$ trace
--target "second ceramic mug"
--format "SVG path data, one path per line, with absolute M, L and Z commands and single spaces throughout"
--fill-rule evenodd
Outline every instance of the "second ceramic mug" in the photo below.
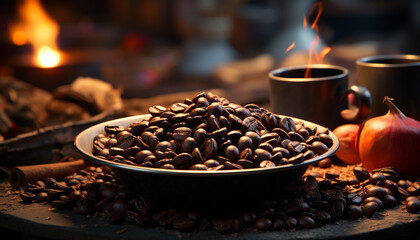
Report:
M 270 107 L 272 112 L 282 115 L 287 115 L 316 123 L 324 126 L 333 129 L 342 124 L 350 122 L 358 123 L 365 119 L 369 113 L 371 99 L 369 91 L 364 87 L 355 85 L 350 87 L 348 85 L 348 70 L 343 67 L 325 64 L 313 64 L 315 65 L 296 66 L 277 69 L 269 73 L 270 87 Z M 354 108 L 348 110 L 347 97 L 349 93 L 354 94 L 357 104 Z M 308 67 L 311 73 L 311 77 L 304 77 Z
M 408 116 L 420 120 L 420 56 L 416 55 L 380 55 L 378 56 L 372 56 L 359 59 L 356 62 L 357 79 L 358 83 L 368 88 L 372 95 L 372 104 L 371 113 L 368 117 L 373 117 L 383 115 L 387 113 L 388 109 L 387 105 L 382 103 L 385 96 L 394 98 L 394 102 L 401 111 Z

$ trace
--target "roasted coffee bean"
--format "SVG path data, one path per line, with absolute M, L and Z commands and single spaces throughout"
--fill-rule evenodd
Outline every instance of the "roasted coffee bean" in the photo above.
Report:
M 321 142 L 323 142 L 326 146 L 331 147 L 333 143 L 333 139 L 326 133 L 320 133 L 322 134 L 318 134 L 318 138 L 319 137 Z
M 232 141 L 229 139 L 223 142 L 221 142 L 225 139 L 218 139 L 220 140 L 218 141 L 223 143 L 219 144 L 219 151 L 220 153 L 224 153 L 228 146 L 229 146 L 233 145 Z
M 313 158 L 315 155 L 314 151 L 310 150 L 306 151 L 304 153 L 304 160 L 307 160 Z
M 208 107 L 209 105 L 209 101 L 204 97 L 199 97 L 195 102 L 195 104 L 199 107 Z
M 124 149 L 119 147 L 113 147 L 109 148 L 109 154 L 114 155 L 112 156 L 119 155 L 123 155 L 124 153 Z
M 304 154 L 302 153 L 300 153 L 288 159 L 288 162 L 292 164 L 295 164 L 303 162 L 305 160 L 304 158 Z
M 223 108 L 221 104 L 217 102 L 215 102 L 211 103 L 208 107 L 208 111 L 209 115 L 213 115 L 217 117 L 221 116 Z
M 332 200 L 334 201 L 330 201 L 329 205 L 328 210 L 327 210 L 329 214 L 330 214 L 332 218 L 337 218 L 341 217 L 344 213 L 345 209 L 344 203 L 342 201 L 338 200 Z
M 227 161 L 229 161 L 229 159 L 225 157 L 221 156 L 217 156 L 217 159 L 216 160 L 221 164 L 222 164 Z
M 379 206 L 376 202 L 369 202 L 364 205 L 363 205 L 362 209 L 365 216 L 370 217 L 381 208 Z
M 278 152 L 274 153 L 270 159 L 270 161 L 276 164 L 283 159 L 283 155 L 282 152 Z
M 218 145 L 216 141 L 212 138 L 208 139 L 206 139 L 204 144 L 204 157 L 207 159 L 213 159 L 217 158 L 218 150 Z
M 308 216 L 300 216 L 297 220 L 299 226 L 303 227 L 304 228 L 314 228 L 316 226 L 316 222 L 315 221 L 312 217 Z
M 116 135 L 120 132 L 124 130 L 124 128 L 120 126 L 112 126 L 108 125 L 104 127 L 104 131 L 108 134 L 112 134 Z
M 417 197 L 411 196 L 409 198 L 408 196 L 406 200 L 405 201 L 405 205 L 408 212 L 413 213 L 418 212 L 420 209 L 420 201 Z
M 282 140 L 286 139 L 290 139 L 290 137 L 287 132 L 283 129 L 279 128 L 275 128 L 271 131 L 277 133 L 281 139 Z
M 230 160 L 231 162 L 235 162 L 239 159 L 240 155 L 239 149 L 235 146 L 233 145 L 231 145 L 227 147 L 224 152 L 224 156 Z
M 287 148 L 279 147 L 275 147 L 275 149 L 274 147 L 272 151 L 273 153 L 274 154 L 275 154 L 279 152 L 281 153 L 283 157 L 288 158 L 290 157 L 290 153 L 289 150 L 285 149 Z
M 320 141 L 315 141 L 311 144 L 311 148 L 316 152 L 321 155 L 328 151 L 329 147 L 328 149 L 327 145 Z
M 169 163 L 163 165 L 159 168 L 166 169 L 175 169 L 175 166 L 172 164 L 167 164 Z
M 249 109 L 244 107 L 239 107 L 235 109 L 235 115 L 239 117 L 239 118 L 243 120 L 248 117 L 251 116 L 251 113 Z
M 147 157 L 153 155 L 153 154 L 154 153 L 149 150 L 141 150 L 143 151 L 139 151 L 135 156 L 135 162 L 138 163 L 143 163 L 146 158 Z
M 37 195 L 33 193 L 27 192 L 21 192 L 20 195 L 19 195 L 23 202 L 28 203 L 29 203 L 33 202 L 36 198 Z
M 370 202 L 374 202 L 377 203 L 378 207 L 378 210 L 383 209 L 384 205 L 382 201 L 379 198 L 370 196 L 371 197 L 366 197 L 368 198 L 364 199 L 363 203 L 366 204 Z
M 224 168 L 230 170 L 235 170 L 242 169 L 244 168 L 240 165 L 239 164 L 233 163 L 229 161 L 225 161 L 223 164 Z
M 277 133 L 268 133 L 266 134 L 265 134 L 261 136 L 261 140 L 262 142 L 266 142 L 272 139 L 276 139 L 280 137 L 279 136 Z
M 244 119 L 243 119 L 242 123 L 242 127 L 243 131 L 256 131 L 261 124 L 257 119 L 251 116 L 249 116 Z
M 262 161 L 271 159 L 272 155 L 269 151 L 268 151 L 264 149 L 258 148 L 254 150 L 253 155 L 253 161 L 257 162 L 258 163 L 262 162 Z
M 273 224 L 271 220 L 267 218 L 261 218 L 257 220 L 256 219 L 255 226 L 256 226 L 258 230 L 266 231 L 270 229 L 271 228 Z
M 356 177 L 356 178 L 362 182 L 369 179 L 370 178 L 370 174 L 365 168 L 361 167 L 355 167 L 353 170 L 353 172 Z
M 286 212 L 289 213 L 303 212 L 309 210 L 310 206 L 306 202 L 302 201 L 296 201 L 289 203 L 286 208 Z
M 240 159 L 235 163 L 237 164 L 241 166 L 243 166 L 241 167 L 245 169 L 252 168 L 254 166 L 253 162 L 250 160 L 244 159 Z
M 202 164 L 195 164 L 188 169 L 193 170 L 200 170 L 204 171 L 208 170 L 208 167 L 206 165 Z
M 245 136 L 251 139 L 251 146 L 252 148 L 256 148 L 260 145 L 262 141 L 260 135 L 255 132 L 251 131 L 249 131 L 245 133 Z M 239 142 L 238 143 L 239 145 Z
M 287 132 L 291 132 L 292 130 L 292 132 L 296 131 L 296 125 L 292 118 L 287 117 L 283 117 L 282 119 L 281 117 L 280 124 L 279 122 L 281 128 L 285 130 Z
M 267 151 L 271 153 L 273 149 L 273 146 L 268 142 L 265 142 L 261 143 L 258 147 L 258 148 L 267 150 Z
M 225 128 L 229 131 L 227 132 L 232 131 L 232 126 L 227 118 L 223 116 L 219 116 L 218 121 L 221 128 L 225 127 Z
M 420 194 L 420 182 L 416 182 L 412 183 L 407 189 L 407 192 L 412 196 L 419 196 Z
M 165 110 L 166 112 L 166 107 L 164 107 L 160 105 L 156 105 L 149 107 L 148 112 L 153 116 L 160 116 Z
M 205 165 L 209 168 L 211 168 L 219 166 L 221 164 L 216 160 L 212 159 L 210 159 L 206 161 L 205 160 L 204 165 Z
M 212 115 L 210 116 L 209 116 L 207 124 L 210 131 L 211 132 L 218 130 L 221 128 L 217 117 L 213 115 Z
M 188 153 L 192 153 L 192 152 L 197 146 L 197 144 L 194 138 L 190 137 L 188 137 L 182 142 L 181 147 L 181 152 Z
M 206 114 L 206 110 L 204 108 L 198 107 L 194 109 L 190 112 L 190 115 L 191 117 L 202 116 L 205 114 Z
M 193 159 L 193 162 L 196 163 L 204 163 L 205 160 L 202 155 L 200 150 L 197 148 L 196 148 L 192 151 L 191 155 Z
M 307 129 L 302 127 L 303 128 L 299 128 L 297 131 L 298 134 L 303 137 L 304 141 L 306 141 L 310 136 L 311 135 Z
M 302 146 L 300 142 L 296 141 L 292 141 L 288 143 L 287 148 L 289 152 L 290 152 L 292 156 L 295 155 L 302 153 L 304 151 L 304 147 Z
M 253 154 L 253 152 L 251 148 L 247 148 L 245 149 L 240 153 L 240 157 L 241 159 L 252 160 Z
M 227 134 L 227 129 L 228 128 L 225 127 L 221 128 L 217 130 L 214 131 L 210 134 L 212 138 L 216 139 L 220 139 L 226 136 Z
M 181 103 L 176 103 L 172 104 L 169 108 L 172 112 L 176 113 L 180 113 L 184 112 L 184 111 L 188 106 L 187 104 Z
M 364 213 L 362 207 L 355 205 L 348 205 L 346 208 L 346 214 L 352 219 L 357 219 L 363 216 Z
M 229 140 L 231 140 L 233 144 L 237 145 L 237 144 L 239 140 L 241 136 L 242 138 L 242 132 L 238 130 L 231 130 L 233 131 L 229 131 L 226 136 Z
M 286 225 L 282 217 L 278 217 L 274 219 L 273 222 L 273 228 L 276 230 L 280 230 L 284 228 L 285 228 Z
M 391 208 L 397 205 L 397 201 L 394 196 L 390 195 L 386 195 L 382 200 L 384 206 L 388 208 Z
M 275 167 L 276 165 L 275 163 L 269 160 L 265 160 L 263 161 L 258 165 L 262 168 L 268 168 Z
M 36 195 L 34 200 L 37 202 L 45 202 L 49 200 L 49 197 L 47 193 L 45 192 L 41 192 L 37 194 Z
M 107 142 L 106 140 L 105 146 L 106 148 L 117 147 L 118 143 L 117 139 L 113 138 L 109 138 Z
M 252 139 L 248 136 L 244 136 L 240 137 L 238 141 L 237 146 L 240 151 L 242 151 L 247 148 L 252 148 L 253 144 L 253 143 Z
M 192 162 L 193 160 L 191 154 L 187 153 L 179 153 L 172 161 L 172 162 L 175 166 L 184 165 Z
M 292 216 L 294 215 L 286 214 L 283 219 L 284 219 L 284 221 L 288 227 L 289 228 L 295 228 L 297 225 L 297 221 L 296 217 Z
M 230 223 L 228 219 L 218 218 L 214 218 L 212 222 L 214 229 L 218 232 L 223 234 L 227 234 L 231 232 L 232 230 L 232 226 L 231 221 Z
M 288 144 L 292 141 L 289 139 L 284 139 L 280 144 L 279 148 L 280 147 L 288 149 L 286 148 L 288 148 Z
M 381 186 L 384 185 L 384 184 L 386 180 L 386 176 L 383 174 L 379 172 L 375 173 L 370 177 L 370 183 L 374 185 L 376 185 L 380 184 Z
M 278 128 L 279 124 L 279 120 L 280 118 L 273 114 L 270 114 L 268 121 L 269 119 L 269 128 L 267 128 L 271 130 L 277 128 Z
M 155 151 L 159 151 L 164 152 L 168 149 L 171 149 L 172 148 L 172 144 L 170 142 L 166 141 L 160 141 L 156 146 L 154 149 Z
M 410 196 L 408 192 L 403 188 L 402 187 L 398 187 L 398 190 L 397 194 L 398 198 L 404 200 Z
M 174 128 L 173 134 L 173 138 L 176 140 L 181 143 L 182 142 L 188 137 L 191 137 L 192 133 L 192 130 L 190 128 L 184 127 L 180 127 L 175 129 Z
M 299 133 L 292 131 L 288 133 L 290 138 L 292 141 L 305 142 L 305 138 L 300 135 Z
M 375 197 L 379 199 L 382 199 L 387 193 L 385 189 L 381 187 L 377 186 L 374 186 L 370 188 L 367 191 L 367 196 L 370 197 Z
M 321 210 L 320 211 L 316 211 L 315 214 L 316 218 L 320 221 L 322 222 L 326 222 L 330 220 L 331 219 L 331 215 L 325 211 Z
M 406 190 L 411 185 L 407 182 L 409 181 L 403 180 L 399 180 L 397 183 L 399 187 L 400 187 Z
M 207 132 L 205 129 L 201 128 L 200 128 L 196 130 L 195 131 L 193 135 L 193 138 L 196 140 L 197 144 L 197 145 L 201 145 L 205 141 Z
M 385 187 L 391 191 L 392 192 L 397 192 L 398 190 L 398 184 L 392 181 L 387 179 L 385 182 Z

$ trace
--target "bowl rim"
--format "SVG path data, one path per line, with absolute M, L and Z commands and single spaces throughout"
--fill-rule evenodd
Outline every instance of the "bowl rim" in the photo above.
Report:
M 120 118 L 100 123 L 90 127 L 84 130 L 77 135 L 74 142 L 74 145 L 78 153 L 84 158 L 100 165 L 103 165 L 120 170 L 125 170 L 143 173 L 165 175 L 194 176 L 221 176 L 244 175 L 263 173 L 269 173 L 285 171 L 296 168 L 307 167 L 312 164 L 331 156 L 335 153 L 339 146 L 339 140 L 329 128 L 329 135 L 333 140 L 333 144 L 327 152 L 305 161 L 295 164 L 289 164 L 268 168 L 254 168 L 235 170 L 205 171 L 199 170 L 189 170 L 169 169 L 153 168 L 119 163 L 109 160 L 98 158 L 92 154 L 93 138 L 100 133 L 105 133 L 103 128 L 107 125 L 121 126 L 125 127 L 132 123 L 140 121 L 145 118 L 152 116 L 149 114 L 143 114 L 134 116 Z M 306 125 L 315 126 L 318 128 L 327 129 L 326 127 L 304 120 L 298 118 L 290 117 L 295 121 L 301 121 Z M 276 114 L 281 117 L 288 117 L 290 116 L 280 115 Z M 83 144 L 87 141 L 88 144 Z

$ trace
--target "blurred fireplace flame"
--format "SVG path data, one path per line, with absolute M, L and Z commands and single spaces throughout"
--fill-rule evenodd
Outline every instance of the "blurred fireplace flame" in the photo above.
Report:
M 308 65 L 315 63 L 322 63 L 324 58 L 331 50 L 331 48 L 327 46 L 322 46 L 318 32 L 318 27 L 317 23 L 321 15 L 323 8 L 322 2 L 316 2 L 312 7 L 309 13 L 309 16 L 313 16 L 315 13 L 315 17 L 311 25 L 310 24 L 311 29 L 314 29 L 316 34 L 314 38 L 309 45 L 308 52 Z M 308 22 L 307 17 L 303 14 L 303 27 L 305 30 L 308 26 Z M 311 72 L 309 66 L 306 70 L 304 77 L 307 78 L 311 78 Z M 295 45 L 295 41 L 286 49 L 285 53 L 286 53 L 293 49 Z
M 59 65 L 61 57 L 56 41 L 58 35 L 59 29 L 57 22 L 53 20 L 43 8 L 39 0 L 25 0 L 18 5 L 18 15 L 19 19 L 17 23 L 13 24 L 10 28 L 10 36 L 13 43 L 17 45 L 23 45 L 29 43 L 32 45 L 35 55 L 34 62 L 38 67 L 49 68 Z

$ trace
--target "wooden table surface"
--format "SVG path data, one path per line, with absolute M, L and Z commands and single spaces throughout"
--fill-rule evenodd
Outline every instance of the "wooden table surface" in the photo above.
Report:
M 137 240 L 146 239 L 150 240 L 155 239 L 221 239 L 225 240 L 232 239 L 268 239 L 342 239 L 366 239 L 370 238 L 383 240 L 388 239 L 418 239 L 420 231 L 420 213 L 412 214 L 405 211 L 401 205 L 375 213 L 373 217 L 354 220 L 343 220 L 336 223 L 331 223 L 312 229 L 299 229 L 295 231 L 275 231 L 265 232 L 245 231 L 229 235 L 222 235 L 215 231 L 193 232 L 181 232 L 159 228 L 142 228 L 138 226 L 129 224 L 113 224 L 99 217 L 82 216 L 73 211 L 59 211 L 52 209 L 50 205 L 41 203 L 25 204 L 21 202 L 19 196 L 15 194 L 8 194 L 3 190 L 0 194 L 0 234 L 5 231 L 12 231 L 24 236 L 22 239 L 42 239 L 52 239 L 73 240 L 96 239 L 107 240 L 120 239 Z M 4 179 L 0 186 L 4 189 L 6 183 Z

